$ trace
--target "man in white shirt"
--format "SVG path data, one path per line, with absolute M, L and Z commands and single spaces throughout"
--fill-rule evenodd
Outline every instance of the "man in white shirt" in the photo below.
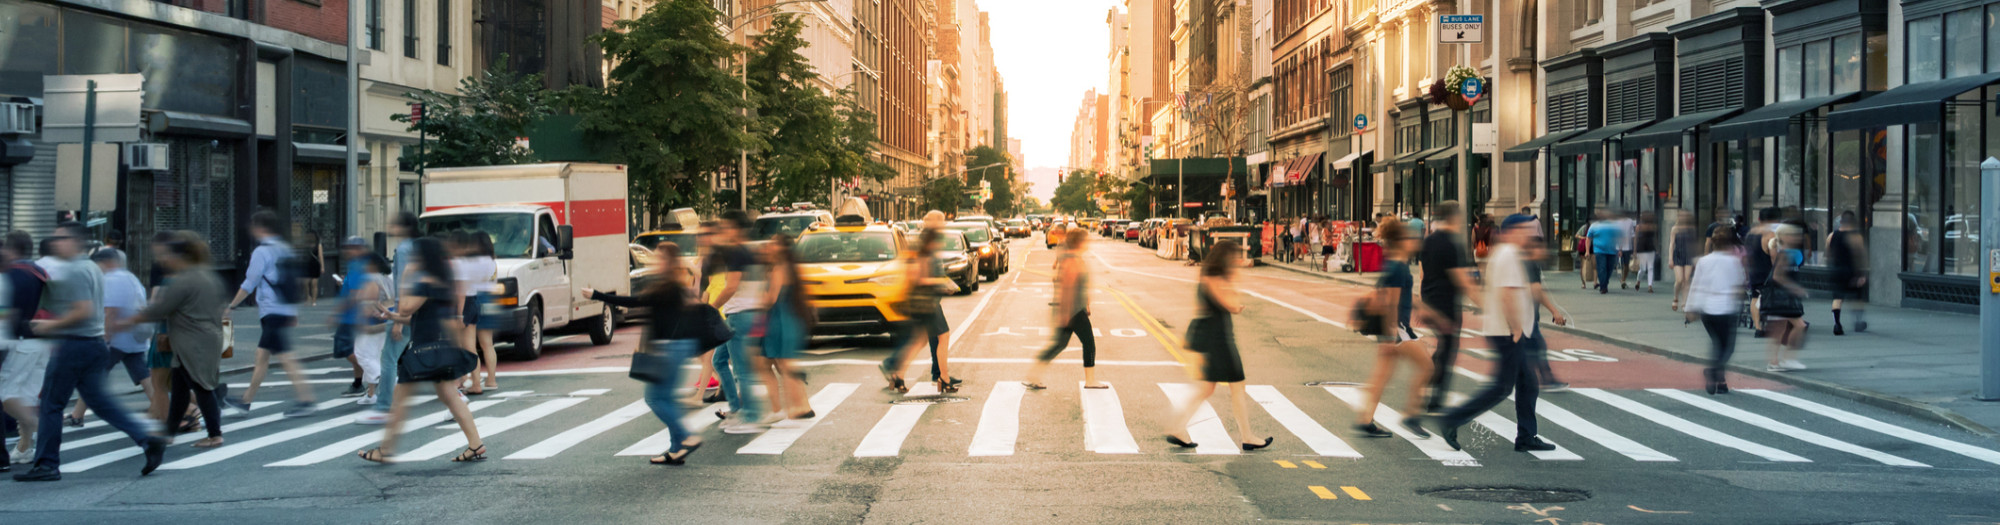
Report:
M 1462 449 L 1457 439 L 1458 428 L 1505 400 L 1511 392 L 1515 398 L 1517 427 L 1515 451 L 1544 451 L 1556 449 L 1554 445 L 1539 439 L 1535 411 L 1539 388 L 1535 367 L 1530 365 L 1525 344 L 1532 330 L 1532 316 L 1535 306 L 1529 291 L 1526 266 L 1522 254 L 1523 243 L 1539 229 L 1534 218 L 1523 215 L 1511 215 L 1504 220 L 1496 239 L 1498 243 L 1489 254 L 1485 274 L 1482 328 L 1488 335 L 1489 343 L 1499 358 L 1492 383 L 1466 403 L 1433 420 L 1439 435 L 1455 450 Z
M 1736 329 L 1746 276 L 1743 259 L 1734 253 L 1738 243 L 1733 233 L 1724 230 L 1709 239 L 1711 252 L 1698 259 L 1690 279 L 1687 299 L 1683 306 L 1688 321 L 1700 321 L 1711 339 L 1712 354 L 1710 364 L 1705 371 L 1706 391 L 1710 394 L 1728 393 L 1724 370 L 1735 349 Z
M 92 254 L 90 258 L 103 271 L 104 285 L 103 305 L 107 321 L 116 320 L 122 325 L 123 321 L 135 316 L 147 303 L 144 286 L 126 267 L 126 255 L 118 249 L 106 247 Z M 155 391 L 153 382 L 146 380 L 152 376 L 145 359 L 152 333 L 151 324 L 138 324 L 121 331 L 109 332 L 107 342 L 114 351 L 111 355 L 115 358 L 110 369 L 122 364 L 130 380 L 140 386 L 147 399 L 163 402 L 162 393 Z M 80 398 L 73 409 L 72 419 L 81 422 L 85 414 L 86 405 Z
M 1632 263 L 1634 256 L 1636 233 L 1636 221 L 1630 213 L 1620 213 L 1614 224 L 1621 234 L 1617 246 L 1621 289 L 1625 288 L 1628 280 L 1632 274 Z

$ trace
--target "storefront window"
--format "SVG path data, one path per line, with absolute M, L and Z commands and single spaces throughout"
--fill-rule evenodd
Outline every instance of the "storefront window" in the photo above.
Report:
M 1938 185 L 1940 180 L 1939 165 L 1940 127 L 1939 123 L 1920 123 L 1912 126 L 1906 194 L 1905 229 L 1903 247 L 1906 254 L 1905 271 L 1924 273 L 1937 272 L 1937 208 L 1940 203 Z
M 1829 63 L 1830 57 L 1830 40 L 1821 40 L 1804 44 L 1804 78 L 1803 97 L 1810 97 L 1824 96 L 1831 94 L 1831 68 Z
M 1860 34 L 1837 37 L 1832 42 L 1832 93 L 1849 93 L 1861 90 L 1863 81 L 1862 54 L 1862 45 Z
M 1908 78 L 1906 83 L 1914 83 L 1942 79 L 1943 53 L 1941 19 L 1937 17 L 1929 17 L 1910 22 L 1908 26 Z
M 1987 48 L 1986 65 L 1988 71 L 2000 71 L 2000 5 L 1992 5 L 1987 7 L 1987 11 L 1984 20 L 1984 30 L 1986 34 L 1986 44 Z
M 1980 90 L 1961 95 L 1958 100 L 1969 104 L 1948 108 L 1950 126 L 1958 127 L 1959 133 L 1954 136 L 1954 149 L 1946 156 L 1949 167 L 1944 185 L 1943 232 L 1943 273 L 1950 275 L 1977 276 L 1981 262 L 1979 255 L 1981 176 L 1979 165 L 2000 141 L 2000 120 L 1983 101 L 1991 99 L 2000 89 L 1987 88 L 1983 96 Z
M 1802 179 L 1799 194 L 1799 211 L 1807 225 L 1808 234 L 1805 240 L 1809 261 L 1821 260 L 1820 249 L 1826 229 L 1830 223 L 1827 216 L 1828 204 L 1825 200 L 1829 158 L 1827 153 L 1828 137 L 1823 120 L 1813 120 L 1804 126 Z
M 1947 18 L 1946 37 L 1947 48 L 1946 77 L 1957 77 L 1977 74 L 1984 71 L 1983 50 L 1982 12 L 1977 8 L 1950 13 Z
M 1861 205 L 1863 197 L 1861 193 L 1862 165 L 1861 131 L 1847 130 L 1833 133 L 1832 152 L 1832 171 L 1829 186 L 1828 216 L 1835 219 L 1847 212 L 1853 212 L 1859 221 L 1866 211 Z M 1828 231 L 1835 229 L 1835 225 L 1829 222 Z

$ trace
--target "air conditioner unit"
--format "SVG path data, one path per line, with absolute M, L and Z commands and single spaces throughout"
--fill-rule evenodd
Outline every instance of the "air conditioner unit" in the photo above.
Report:
M 24 103 L 0 103 L 0 134 L 36 134 L 36 105 Z
M 168 162 L 168 145 L 160 143 L 138 143 L 127 145 L 127 167 L 132 170 L 166 170 Z

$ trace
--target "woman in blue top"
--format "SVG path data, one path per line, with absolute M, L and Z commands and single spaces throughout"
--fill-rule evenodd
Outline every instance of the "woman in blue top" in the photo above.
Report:
M 1763 310 L 1769 318 L 1765 328 L 1772 334 L 1767 357 L 1767 372 L 1783 372 L 1806 369 L 1804 365 L 1795 359 L 1795 354 L 1802 346 L 1807 325 L 1802 318 L 1803 308 L 1798 311 L 1782 311 L 1767 305 Z M 1767 288 L 1767 293 L 1785 293 L 1794 297 L 1794 303 L 1808 296 L 1808 291 L 1797 283 L 1796 276 L 1804 261 L 1803 247 L 1804 237 L 1801 228 L 1791 225 L 1779 225 L 1776 229 L 1778 247 L 1772 258 L 1771 287 Z M 1771 298 L 1765 298 L 1766 305 L 1776 303 Z
M 788 419 L 811 419 L 816 417 L 805 394 L 805 372 L 794 365 L 794 361 L 800 357 L 809 340 L 813 314 L 800 280 L 792 238 L 783 234 L 772 237 L 772 242 L 765 245 L 765 261 L 768 266 L 768 283 L 765 293 L 764 333 L 761 342 L 761 353 L 772 364 L 771 368 L 762 370 L 766 384 L 774 385 L 769 394 L 774 410 L 785 414 Z
M 1390 437 L 1395 435 L 1375 423 L 1374 414 L 1400 357 L 1414 366 L 1414 373 L 1408 377 L 1420 379 L 1430 377 L 1433 369 L 1430 353 L 1423 345 L 1411 327 L 1413 311 L 1419 307 L 1425 319 L 1437 319 L 1437 315 L 1421 302 L 1412 301 L 1413 277 L 1406 261 L 1419 247 L 1418 239 L 1398 223 L 1390 222 L 1382 225 L 1376 233 L 1384 247 L 1384 265 L 1373 297 L 1368 304 L 1372 314 L 1383 320 L 1374 336 L 1379 342 L 1374 368 L 1366 387 L 1366 399 L 1358 409 L 1355 430 L 1365 437 Z M 1428 437 L 1429 433 L 1418 424 L 1416 416 L 1423 412 L 1423 389 L 1413 383 L 1409 388 L 1403 427 L 1417 436 Z

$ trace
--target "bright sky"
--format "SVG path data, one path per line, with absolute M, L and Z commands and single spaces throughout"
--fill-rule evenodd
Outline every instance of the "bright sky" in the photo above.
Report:
M 1031 194 L 1046 201 L 1053 193 L 1057 184 L 1053 170 L 1036 170 L 1032 168 L 1060 166 L 1067 163 L 1070 136 L 1076 112 L 1087 89 L 1105 90 L 1108 79 L 1108 27 L 1105 20 L 1110 9 L 1123 5 L 1122 0 L 978 0 L 979 8 L 989 12 L 996 66 L 1004 78 L 1009 95 L 1009 133 L 1022 141 L 1025 163 L 1030 169 L 1027 179 L 1035 185 Z

